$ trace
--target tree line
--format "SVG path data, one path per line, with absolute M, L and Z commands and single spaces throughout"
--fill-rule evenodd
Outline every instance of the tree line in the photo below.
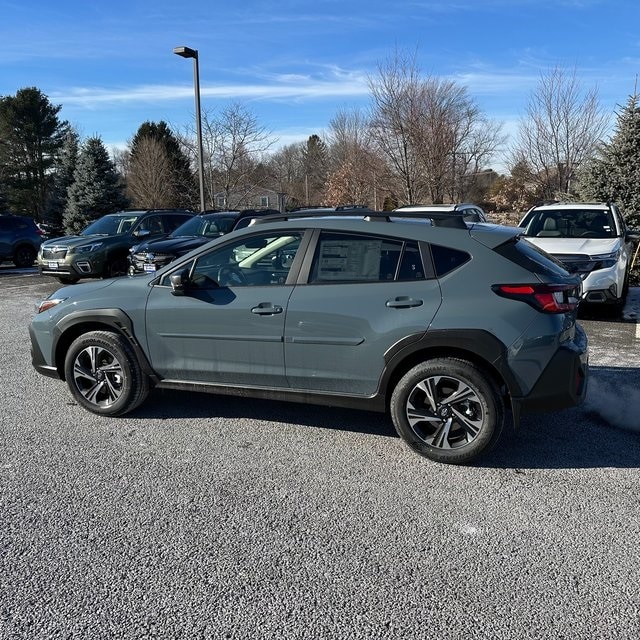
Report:
M 611 117 L 601 109 L 595 89 L 583 89 L 575 73 L 556 68 L 540 77 L 513 139 L 508 143 L 501 124 L 482 112 L 465 87 L 453 81 L 422 74 L 412 56 L 395 51 L 369 79 L 370 103 L 367 110 L 341 110 L 332 118 L 323 137 L 315 133 L 303 141 L 276 148 L 276 140 L 244 104 L 233 102 L 218 110 L 204 109 L 202 116 L 206 208 L 244 208 L 261 188 L 284 194 L 287 207 L 358 204 L 386 210 L 405 204 L 475 201 L 490 210 L 521 211 L 544 199 L 618 201 L 637 225 L 640 208 L 640 106 L 635 91 L 617 114 L 612 134 L 607 135 Z M 0 98 L 0 211 L 24 214 L 76 233 L 98 216 L 123 208 L 199 208 L 196 143 L 193 127 L 176 130 L 164 122 L 143 122 L 125 149 L 110 155 L 99 136 L 82 139 L 69 123 L 58 118 L 61 108 L 34 86 Z M 501 176 L 490 167 L 499 158 L 510 171 Z

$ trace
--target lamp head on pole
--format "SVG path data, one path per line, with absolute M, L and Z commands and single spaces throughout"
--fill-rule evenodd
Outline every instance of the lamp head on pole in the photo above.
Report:
M 184 58 L 191 58 L 198 59 L 198 51 L 185 46 L 181 47 L 177 47 L 173 49 L 173 53 L 180 56 Z

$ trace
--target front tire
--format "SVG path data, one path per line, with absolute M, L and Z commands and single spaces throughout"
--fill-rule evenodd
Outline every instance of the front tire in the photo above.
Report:
M 473 363 L 457 358 L 436 358 L 418 364 L 402 377 L 393 391 L 390 407 L 393 423 L 398 433 L 412 450 L 436 462 L 455 464 L 470 462 L 489 450 L 499 439 L 504 423 L 504 404 L 494 380 Z
M 113 257 L 108 263 L 105 269 L 104 277 L 109 278 L 123 276 L 128 274 L 129 265 L 128 261 L 126 257 Z
M 71 345 L 66 355 L 64 368 L 66 380 L 72 394 L 81 406 L 93 413 L 101 415 L 117 416 L 128 413 L 144 401 L 149 391 L 149 380 L 142 370 L 132 349 L 123 336 L 109 331 L 92 331 L 78 337 Z

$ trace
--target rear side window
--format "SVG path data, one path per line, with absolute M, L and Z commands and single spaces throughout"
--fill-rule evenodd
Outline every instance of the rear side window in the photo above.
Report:
M 466 252 L 456 249 L 450 247 L 446 247 L 433 244 L 431 248 L 434 264 L 436 276 L 441 277 L 456 269 L 470 260 L 471 256 Z
M 363 235 L 322 232 L 315 253 L 309 283 L 372 282 L 424 279 L 425 273 L 417 242 L 406 242 L 402 240 Z

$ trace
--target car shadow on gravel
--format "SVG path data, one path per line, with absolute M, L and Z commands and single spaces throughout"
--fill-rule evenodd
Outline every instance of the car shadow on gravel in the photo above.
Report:
M 625 368 L 593 367 L 587 401 L 580 407 L 557 412 L 524 415 L 519 430 L 514 431 L 509 419 L 497 447 L 472 465 L 481 468 L 501 468 L 521 471 L 527 469 L 604 468 L 640 468 L 640 413 L 632 409 L 640 405 L 640 369 Z M 379 413 L 268 400 L 261 400 L 183 391 L 154 390 L 145 404 L 132 414 L 139 418 L 167 420 L 211 417 L 280 422 L 304 426 L 395 438 L 399 438 L 389 417 Z M 626 394 L 625 401 L 621 400 L 620 391 Z
M 528 416 L 522 420 L 520 429 L 515 432 L 511 431 L 504 434 L 496 448 L 477 461 L 474 466 L 488 468 L 508 468 L 520 471 L 527 469 L 631 468 L 640 468 L 640 435 L 613 426 L 596 412 L 583 408 L 557 413 L 551 420 L 548 415 Z
M 212 417 L 234 419 L 247 419 L 297 424 L 312 427 L 339 430 L 397 438 L 397 434 L 389 418 L 382 413 L 304 404 L 300 403 L 183 391 L 157 389 L 152 391 L 147 401 L 130 415 L 138 418 L 159 419 L 183 419 Z
M 534 468 L 640 468 L 640 368 L 592 366 L 586 401 L 582 406 L 553 413 L 531 414 L 523 416 L 519 430 L 505 433 L 496 449 L 478 461 L 477 466 L 489 467 Z

